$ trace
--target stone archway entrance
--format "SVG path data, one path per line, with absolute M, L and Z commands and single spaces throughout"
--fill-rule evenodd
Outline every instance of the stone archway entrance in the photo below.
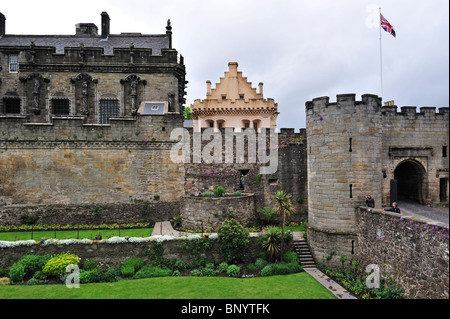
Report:
M 419 162 L 412 160 L 405 160 L 399 164 L 396 168 L 394 172 L 394 179 L 397 180 L 397 192 L 399 200 L 413 201 L 421 204 L 425 204 L 426 192 L 426 172 L 423 166 Z

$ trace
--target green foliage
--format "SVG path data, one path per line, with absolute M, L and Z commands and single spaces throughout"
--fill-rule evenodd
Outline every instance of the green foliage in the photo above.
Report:
M 9 275 L 10 279 L 14 282 L 21 282 L 23 279 L 25 275 L 25 269 L 23 265 L 19 263 L 14 263 L 9 269 Z
M 217 187 L 214 191 L 214 195 L 218 197 L 224 196 L 225 192 L 225 189 L 221 186 Z
M 265 267 L 268 263 L 265 259 L 261 258 L 258 258 L 256 259 L 254 265 L 255 263 L 256 268 L 261 269 Z
M 255 177 L 255 183 L 259 186 L 260 186 L 261 176 L 262 176 L 261 174 L 257 174 Z
M 42 271 L 36 271 L 33 276 L 33 278 L 34 278 L 40 281 L 45 281 L 47 279 L 47 275 Z
M 240 271 L 240 267 L 236 265 L 232 264 L 234 265 L 229 265 L 227 271 L 226 270 L 227 275 L 231 277 L 235 277 L 239 276 Z
M 0 267 L 0 278 L 5 276 L 6 274 L 6 270 L 2 267 Z
M 133 265 L 123 265 L 121 268 L 121 273 L 124 278 L 131 277 L 135 275 L 135 269 Z
M 27 285 L 36 285 L 40 284 L 39 280 L 35 279 L 36 278 L 32 278 L 27 281 Z
M 272 207 L 264 207 L 266 208 L 261 208 L 258 213 L 258 215 L 259 219 L 267 225 L 269 225 L 274 224 L 277 216 L 277 212 L 276 210 L 271 208 Z
M 197 238 L 183 241 L 182 245 L 181 243 L 181 248 L 183 249 L 194 257 L 196 261 L 196 265 L 198 266 L 203 265 L 206 263 L 206 259 L 201 256 L 204 254 L 212 248 L 212 243 L 208 236 L 205 235 L 200 238 Z
M 117 281 L 117 278 L 119 274 L 118 270 L 114 268 L 108 269 L 101 268 L 97 268 L 92 270 L 86 271 L 80 271 L 80 283 L 84 284 L 87 283 L 113 282 Z
M 173 271 L 172 272 L 172 276 L 178 276 L 176 277 L 181 276 L 181 272 L 179 270 L 175 270 Z
M 275 202 L 275 207 L 274 207 L 277 212 L 280 217 L 281 215 L 281 242 L 280 253 L 283 254 L 284 250 L 284 227 L 285 221 L 289 219 L 291 215 L 295 212 L 295 209 L 291 201 L 291 196 L 282 190 L 281 191 L 277 191 L 276 195 L 272 197 Z
M 173 226 L 176 228 L 181 227 L 182 225 L 182 219 L 181 215 L 176 215 L 174 218 Z
M 92 270 L 98 267 L 98 262 L 92 259 L 88 259 L 90 260 L 87 260 L 83 263 L 82 268 L 87 271 Z
M 204 197 L 211 197 L 212 195 L 213 194 L 209 192 L 205 192 L 201 195 Z
M 262 247 L 266 252 L 266 253 L 270 260 L 274 260 L 276 256 L 277 256 L 281 249 L 281 244 L 282 240 L 281 235 L 281 231 L 279 227 L 271 226 L 269 226 L 264 235 L 261 236 L 262 242 Z
M 215 269 L 206 267 L 201 269 L 201 276 L 215 276 L 217 272 Z
M 249 233 L 240 223 L 233 219 L 228 219 L 219 227 L 217 232 L 219 241 L 220 249 L 228 263 L 231 262 L 240 260 L 243 254 L 248 247 L 249 243 L 249 238 L 248 240 Z
M 151 265 L 148 265 L 143 267 L 135 274 L 133 278 L 137 279 L 155 277 L 161 277 L 170 276 L 171 274 L 171 269 L 161 268 L 160 267 Z
M 63 253 L 54 256 L 50 259 L 48 261 L 44 266 L 43 271 L 46 275 L 51 276 L 63 277 L 66 273 L 66 267 L 71 264 L 78 265 L 79 261 L 78 256 L 70 253 Z
M 193 119 L 191 117 L 191 108 L 189 107 L 184 107 L 183 114 L 183 119 L 185 120 L 189 120 Z
M 227 270 L 229 266 L 228 265 L 226 262 L 222 262 L 221 264 L 220 262 L 218 269 L 219 273 L 225 273 Z
M 234 191 L 232 195 L 237 196 L 239 196 L 243 194 L 239 191 L 235 191 L 235 193 Z
M 148 255 L 151 262 L 156 264 L 159 265 L 163 262 L 163 258 L 164 248 L 162 243 L 160 242 L 152 242 L 150 245 L 150 251 L 146 250 Z
M 298 256 L 296 252 L 290 251 L 292 252 L 287 252 L 283 257 L 283 261 L 287 263 L 299 263 L 299 261 Z
M 298 262 L 294 263 L 291 263 L 280 262 L 276 263 L 270 264 L 264 267 L 261 271 L 261 276 L 265 277 L 266 276 L 281 275 L 285 275 L 298 272 L 301 271 L 301 267 L 299 266 Z
M 25 272 L 25 276 L 33 276 L 34 272 L 41 271 L 45 265 L 51 257 L 51 255 L 35 255 L 29 254 L 31 255 L 26 255 L 21 257 L 21 259 L 17 262 L 23 265 Z
M 20 216 L 21 223 L 25 225 L 31 225 L 35 224 L 39 216 L 35 215 L 24 215 L 24 214 Z
M 141 259 L 136 257 L 132 257 L 125 260 L 122 265 L 123 267 L 127 267 L 129 266 L 133 267 L 135 272 L 136 272 L 144 266 L 144 261 Z

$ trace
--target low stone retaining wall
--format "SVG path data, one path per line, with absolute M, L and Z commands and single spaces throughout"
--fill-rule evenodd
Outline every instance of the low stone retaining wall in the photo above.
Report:
M 144 202 L 128 204 L 121 203 L 113 204 L 77 205 L 36 205 L 32 206 L 20 205 L 8 206 L 0 207 L 0 225 L 21 225 L 20 215 L 34 216 L 38 216 L 36 224 L 58 224 L 63 225 L 115 223 L 132 223 L 170 220 L 170 219 L 179 214 L 180 202 Z
M 45 255 L 46 254 L 56 254 L 68 252 L 75 254 L 83 260 L 92 259 L 108 265 L 113 265 L 122 263 L 125 259 L 133 257 L 138 257 L 147 262 L 155 250 L 155 244 L 161 243 L 163 250 L 163 257 L 167 259 L 172 258 L 190 263 L 195 261 L 196 256 L 183 247 L 183 243 L 195 239 L 201 238 L 201 235 L 191 234 L 192 235 L 181 236 L 159 235 L 142 238 L 113 237 L 108 239 L 100 240 L 92 240 L 86 239 L 78 240 L 74 239 L 62 240 L 49 239 L 40 242 L 36 242 L 32 240 L 11 242 L 0 241 L 0 267 L 6 269 L 19 260 L 23 256 L 29 254 Z M 202 256 L 214 261 L 217 265 L 224 260 L 220 252 L 217 234 L 206 235 L 212 244 L 210 249 L 202 253 Z M 242 254 L 243 262 L 247 263 L 252 261 L 257 252 L 261 251 L 261 247 L 257 240 L 257 235 L 249 235 L 249 247 L 247 251 Z M 292 242 L 286 249 L 293 249 Z
M 449 229 L 428 223 L 415 218 L 406 217 L 393 213 L 361 207 L 356 210 L 356 230 L 359 242 L 356 246 L 355 257 L 362 269 L 371 263 L 379 266 L 381 276 L 385 278 L 389 275 L 395 276 L 397 282 L 405 291 L 405 298 L 425 299 L 449 298 Z
M 205 197 L 187 196 L 183 198 L 181 212 L 183 227 L 194 229 L 216 229 L 222 224 L 224 219 L 232 217 L 245 226 L 255 225 L 257 221 L 254 196 L 253 194 L 246 194 L 242 196 L 235 196 L 219 197 L 215 198 L 211 197 Z

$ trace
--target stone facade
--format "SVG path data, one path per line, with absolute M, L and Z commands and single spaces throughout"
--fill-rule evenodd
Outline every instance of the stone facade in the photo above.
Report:
M 380 276 L 385 279 L 389 276 L 393 276 L 398 284 L 404 289 L 406 298 L 415 299 L 436 299 L 449 298 L 449 251 L 448 228 L 427 223 L 418 219 L 402 218 L 395 214 L 378 210 L 369 210 L 365 208 L 357 208 L 356 213 L 356 232 L 358 239 L 353 256 L 358 262 L 363 271 L 367 265 L 373 264 L 378 266 L 380 270 Z
M 251 226 L 257 224 L 257 219 L 255 207 L 254 194 L 245 194 L 242 196 L 236 196 L 218 197 L 214 198 L 210 197 L 205 197 L 187 196 L 182 200 L 181 215 L 183 223 L 183 226 L 189 229 L 210 229 L 217 230 L 222 224 L 224 219 L 233 218 L 235 219 L 244 226 Z
M 448 108 L 440 108 L 437 114 L 435 108 L 421 108 L 421 113 L 415 113 L 416 107 L 403 107 L 401 113 L 396 113 L 396 106 L 388 105 L 382 106 L 380 97 L 372 95 L 363 95 L 361 101 L 355 101 L 355 94 L 337 95 L 337 102 L 330 102 L 328 97 L 321 97 L 306 103 L 308 150 L 308 219 L 309 225 L 308 236 L 312 251 L 318 262 L 332 251 L 341 256 L 350 256 L 354 251 L 357 237 L 355 225 L 355 207 L 365 204 L 365 195 L 370 194 L 375 200 L 375 207 L 390 206 L 391 202 L 400 199 L 415 200 L 421 203 L 431 205 L 448 205 Z

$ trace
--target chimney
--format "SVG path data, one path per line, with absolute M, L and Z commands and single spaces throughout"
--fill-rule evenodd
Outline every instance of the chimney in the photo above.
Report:
M 230 62 L 228 63 L 229 69 L 229 75 L 232 77 L 237 77 L 237 71 L 238 63 L 236 62 Z
M 211 94 L 211 81 L 209 80 L 206 81 L 207 87 L 207 96 L 210 96 Z
M 258 86 L 259 86 L 259 93 L 262 97 L 263 93 L 263 84 L 261 81 Z
M 109 36 L 110 32 L 110 18 L 107 12 L 106 13 L 105 11 L 101 13 L 101 34 L 103 39 L 105 39 Z
M 6 34 L 5 29 L 5 24 L 6 18 L 1 12 L 0 14 L 0 36 L 2 36 Z
M 91 23 L 79 23 L 77 24 L 76 25 L 76 35 L 83 35 L 94 36 L 98 35 L 98 28 L 95 24 Z

